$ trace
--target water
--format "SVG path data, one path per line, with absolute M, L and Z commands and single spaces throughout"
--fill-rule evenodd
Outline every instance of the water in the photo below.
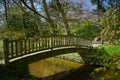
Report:
M 30 74 L 36 77 L 40 80 L 69 80 L 67 79 L 72 80 L 80 80 L 82 78 L 83 78 L 82 80 L 88 80 L 85 78 L 89 78 L 89 74 L 93 71 L 95 67 L 82 64 L 78 63 L 65 60 L 64 60 L 57 58 L 51 58 L 43 60 L 30 64 L 29 65 Z
M 2 70 L 0 67 L 0 80 L 88 80 L 90 76 L 89 75 L 92 71 L 93 73 L 94 68 L 95 68 L 97 67 L 82 64 L 70 61 L 57 58 L 47 58 L 49 59 L 40 60 L 40 61 L 29 64 L 29 72 L 27 71 L 28 72 L 24 71 L 26 72 L 23 71 L 19 72 L 19 69 L 15 69 L 10 67 L 10 69 L 8 69 Z

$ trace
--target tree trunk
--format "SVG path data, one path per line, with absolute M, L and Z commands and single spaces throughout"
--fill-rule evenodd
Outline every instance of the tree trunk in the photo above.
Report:
M 3 0 L 4 4 L 5 12 L 6 21 L 7 25 L 7 28 L 9 28 L 9 23 L 8 25 L 9 21 L 8 23 L 8 17 L 7 6 L 6 0 Z
M 50 24 L 50 28 L 52 29 L 52 33 L 54 36 L 55 32 L 55 26 L 54 22 L 51 17 L 48 11 L 48 9 L 47 5 L 46 0 L 42 0 L 43 7 L 46 15 L 48 19 L 48 23 Z
M 38 15 L 34 12 L 34 19 L 36 23 L 38 31 L 39 31 L 39 33 L 40 35 L 42 31 L 40 31 L 42 28 L 40 24 L 40 19 L 38 19 Z M 32 9 L 36 11 L 33 0 L 30 0 L 31 5 Z
M 60 2 L 58 1 L 60 0 L 54 0 L 56 3 L 56 5 L 58 9 L 61 13 L 62 14 L 62 18 L 64 25 L 66 29 L 67 35 L 71 35 L 71 33 L 67 19 L 66 14 L 64 11 L 64 9 L 62 7 Z

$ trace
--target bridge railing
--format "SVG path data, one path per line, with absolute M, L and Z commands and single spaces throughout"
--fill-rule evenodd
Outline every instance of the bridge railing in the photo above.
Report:
M 12 59 L 25 55 L 30 54 L 34 52 L 40 51 L 48 49 L 52 49 L 51 50 L 54 48 L 69 46 L 82 46 L 80 45 L 85 46 L 91 46 L 91 42 L 87 40 L 86 40 L 73 36 L 58 35 L 56 36 L 41 36 L 38 38 L 26 39 L 10 40 L 11 41 L 7 40 L 3 40 L 3 45 L 4 45 L 3 47 L 4 51 L 4 55 L 5 63 L 8 63 L 10 59 Z

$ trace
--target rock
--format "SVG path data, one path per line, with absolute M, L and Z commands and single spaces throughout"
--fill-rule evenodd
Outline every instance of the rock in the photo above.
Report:
M 116 67 L 116 68 L 120 70 L 120 65 L 119 63 Z

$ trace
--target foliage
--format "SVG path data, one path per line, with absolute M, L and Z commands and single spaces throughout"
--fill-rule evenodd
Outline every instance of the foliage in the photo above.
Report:
M 120 45 L 117 44 L 120 44 L 120 43 L 118 43 L 114 45 L 104 45 L 97 47 L 96 51 L 95 51 L 93 55 L 92 53 L 92 57 L 95 57 L 96 61 L 97 59 L 101 60 L 99 65 L 103 64 L 101 65 L 105 67 L 100 67 L 95 69 L 90 75 L 91 77 L 92 75 L 92 79 L 99 80 L 118 80 L 119 79 L 120 71 L 116 69 L 120 69 L 120 64 L 119 66 L 120 60 Z
M 98 35 L 100 31 L 100 27 L 95 24 L 93 23 L 95 22 L 90 21 L 86 21 L 80 24 L 78 29 L 76 30 L 74 34 L 78 34 L 76 35 L 78 36 L 85 39 L 92 39 L 97 36 L 98 36 Z
M 23 27 L 23 23 L 21 18 L 20 15 L 16 14 L 12 14 L 9 18 L 9 20 L 8 24 L 11 30 L 21 30 Z
M 120 72 L 120 71 L 112 70 L 108 69 L 104 67 L 100 67 L 98 68 L 97 68 L 93 71 L 95 72 L 93 72 L 89 75 L 93 77 L 91 78 L 94 80 L 119 80 L 120 76 L 119 78 Z
M 97 5 L 97 9 L 99 9 L 99 11 L 104 10 L 106 10 L 113 7 L 119 7 L 120 3 L 120 0 L 91 0 L 92 4 L 96 4 Z
M 101 19 L 101 23 L 103 27 L 102 32 L 101 30 L 101 35 L 104 40 L 108 40 L 109 43 L 113 43 L 114 41 L 119 40 L 120 30 L 120 15 L 119 8 L 112 8 L 110 9 L 109 9 Z
M 112 45 L 106 46 L 108 45 L 102 45 L 104 46 L 99 46 L 97 49 L 97 53 L 96 54 L 102 55 L 106 54 L 107 55 L 118 55 L 116 54 L 120 55 L 120 46 L 116 45 Z

